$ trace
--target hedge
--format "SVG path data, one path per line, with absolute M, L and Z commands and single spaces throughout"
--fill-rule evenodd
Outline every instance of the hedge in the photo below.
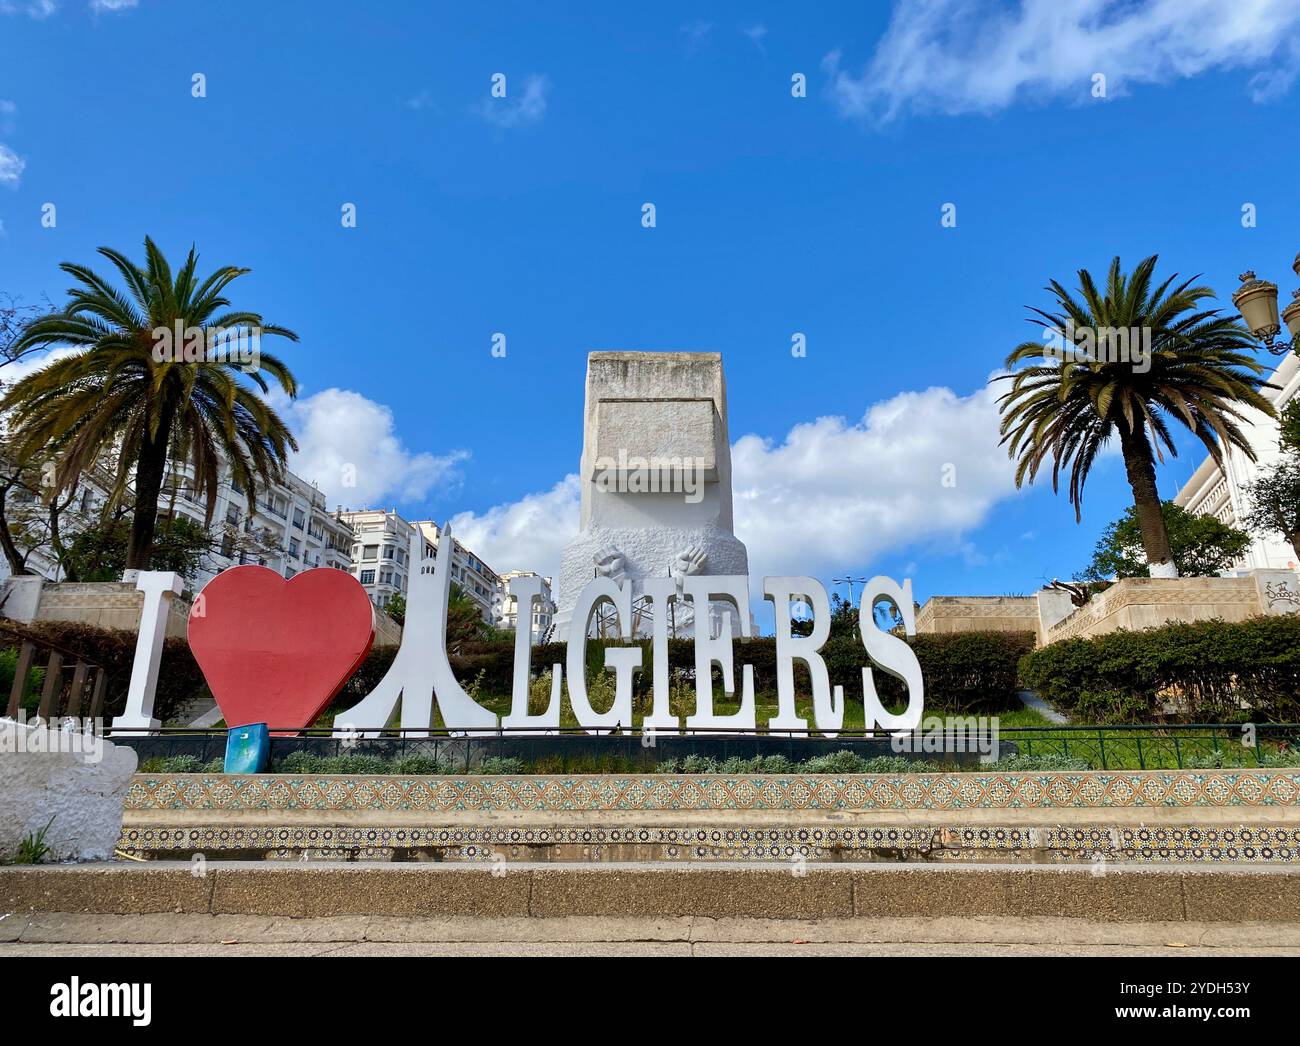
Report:
M 909 641 L 920 662 L 926 689 L 926 709 L 937 712 L 991 712 L 1018 707 L 1017 666 L 1022 656 L 1034 646 L 1033 633 L 970 632 L 920 635 Z M 464 686 L 480 678 L 484 694 L 509 694 L 512 684 L 514 646 L 512 640 L 463 644 L 449 658 L 455 674 Z M 847 701 L 862 701 L 862 667 L 871 664 L 861 643 L 846 639 L 831 639 L 822 650 L 831 685 L 843 685 Z M 735 663 L 753 665 L 756 694 L 774 696 L 776 692 L 775 641 L 771 636 L 736 642 Z M 374 649 L 334 704 L 334 708 L 345 708 L 370 691 L 387 670 L 395 654 L 395 648 Z M 668 646 L 670 672 L 694 673 L 694 643 L 688 639 L 671 639 Z M 531 666 L 532 673 L 547 672 L 554 663 L 566 664 L 566 644 L 552 643 L 533 647 Z M 636 698 L 646 698 L 652 686 L 653 649 L 650 640 L 642 640 L 642 670 L 633 677 Z M 897 707 L 905 698 L 901 682 L 878 670 L 872 673 L 885 704 Z M 589 673 L 603 667 L 605 646 L 627 645 L 613 641 L 591 640 L 586 653 Z M 796 692 L 808 695 L 811 685 L 805 665 L 795 661 Z M 720 670 L 714 666 L 715 684 L 720 685 Z
M 1031 633 L 972 632 L 920 635 L 909 641 L 918 657 L 926 685 L 926 710 L 937 712 L 989 712 L 1016 707 L 1017 663 L 1034 642 Z M 71 622 L 41 622 L 15 628 L 37 641 L 44 639 L 80 653 L 88 660 L 104 665 L 110 674 L 105 716 L 122 713 L 136 645 L 136 634 Z M 449 658 L 455 675 L 466 686 L 479 679 L 485 695 L 504 695 L 512 689 L 514 640 L 462 643 Z M 166 639 L 154 715 L 165 723 L 186 700 L 207 693 L 203 677 L 184 639 Z M 832 685 L 843 685 L 847 701 L 862 701 L 862 667 L 870 663 L 860 642 L 832 638 L 822 650 Z M 396 647 L 375 647 L 330 707 L 337 710 L 351 706 L 374 688 L 392 663 Z M 754 665 L 755 692 L 775 700 L 775 639 L 762 637 L 736 643 L 735 662 Z M 669 670 L 694 674 L 694 643 L 689 639 L 669 640 Z M 532 670 L 538 673 L 566 660 L 566 645 L 554 643 L 533 647 Z M 647 698 L 652 685 L 653 644 L 642 640 L 643 668 L 633 679 L 637 698 Z M 903 685 L 885 672 L 874 671 L 875 682 L 886 705 L 897 706 L 904 700 Z M 626 644 L 596 640 L 588 643 L 587 662 L 589 673 L 602 669 L 605 646 Z M 807 695 L 811 687 L 805 665 L 795 662 L 796 692 Z M 720 684 L 720 671 L 714 666 L 715 683 Z
M 1073 638 L 1053 643 L 1022 658 L 1019 669 L 1026 684 L 1073 719 L 1091 722 L 1124 722 L 1166 720 L 1201 722 L 1294 722 L 1300 719 L 1300 615 L 1256 617 L 1242 622 L 1206 621 L 1170 624 L 1140 631 L 1119 631 L 1092 638 Z

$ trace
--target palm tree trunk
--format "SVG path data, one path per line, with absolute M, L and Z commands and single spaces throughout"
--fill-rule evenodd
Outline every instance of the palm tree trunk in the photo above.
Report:
M 146 435 L 142 441 L 139 459 L 136 466 L 134 511 L 125 567 L 128 570 L 149 570 L 156 527 L 159 497 L 166 469 L 171 424 L 175 413 L 174 404 L 164 404 L 156 436 L 151 438 Z
M 1121 426 L 1120 430 L 1121 446 L 1128 479 L 1132 490 L 1144 548 L 1152 577 L 1176 578 L 1180 575 L 1174 562 L 1157 487 L 1152 449 L 1144 431 L 1131 432 Z

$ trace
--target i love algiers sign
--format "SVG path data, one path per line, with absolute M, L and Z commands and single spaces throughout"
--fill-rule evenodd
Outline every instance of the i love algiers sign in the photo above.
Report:
M 191 610 L 188 629 L 191 648 L 230 727 L 259 722 L 290 732 L 312 724 L 369 653 L 374 633 L 373 609 L 361 585 L 347 572 L 325 568 L 307 571 L 287 581 L 266 567 L 240 566 L 221 573 L 203 589 Z M 566 677 L 570 704 L 579 725 L 591 734 L 633 729 L 633 674 L 643 666 L 639 644 L 605 649 L 605 667 L 615 673 L 615 697 L 611 708 L 598 712 L 589 702 L 586 675 L 588 621 L 599 603 L 610 601 L 624 630 L 632 620 L 633 583 L 599 576 L 584 587 L 573 613 L 565 663 L 552 666 L 550 702 L 541 713 L 528 712 L 532 631 L 523 627 L 516 632 L 511 712 L 502 718 L 475 702 L 454 677 L 447 653 L 446 634 L 453 542 L 446 527 L 432 556 L 421 534 L 412 534 L 407 611 L 401 644 L 387 674 L 364 699 L 335 718 L 334 724 L 368 737 L 383 731 L 400 705 L 400 727 L 419 732 L 432 727 L 435 697 L 445 728 L 456 733 L 497 732 L 550 733 L 560 727 L 561 683 Z M 762 593 L 774 604 L 778 710 L 767 726 L 773 732 L 837 734 L 844 724 L 844 688 L 831 686 L 820 649 L 830 634 L 830 607 L 824 586 L 810 577 L 766 577 Z M 910 731 L 921 723 L 924 695 L 920 663 L 905 640 L 876 626 L 872 605 L 883 596 L 897 605 L 907 634 L 916 634 L 910 583 L 877 576 L 865 585 L 859 607 L 860 631 L 869 665 L 862 668 L 865 725 L 891 731 Z M 739 709 L 725 714 L 715 713 L 711 668 L 719 666 L 727 695 L 735 694 L 737 659 L 727 614 L 716 638 L 706 626 L 695 634 L 696 708 L 682 723 L 669 709 L 668 613 L 653 614 L 652 708 L 640 728 L 666 735 L 684 730 L 753 732 L 757 728 L 752 666 L 742 664 Z M 698 608 L 726 602 L 734 608 L 741 637 L 750 636 L 749 583 L 745 575 L 644 578 L 638 590 L 657 609 L 684 598 Z M 878 697 L 871 665 L 901 679 L 909 700 L 901 714 L 887 711 Z M 532 604 L 542 597 L 540 577 L 521 577 L 510 582 L 520 622 L 530 621 Z M 794 661 L 806 663 L 814 697 L 812 725 L 795 712 Z M 809 636 L 793 635 L 790 604 L 800 600 L 812 605 L 813 625 Z M 152 692 L 148 693 L 148 711 L 128 701 L 128 715 L 114 722 L 114 729 L 151 722 Z M 698 623 L 708 622 L 708 613 L 696 613 Z M 132 699 L 140 688 L 133 675 Z

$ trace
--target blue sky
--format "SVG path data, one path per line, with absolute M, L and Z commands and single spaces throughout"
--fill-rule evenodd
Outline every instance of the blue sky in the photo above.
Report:
M 29 300 L 63 297 L 62 260 L 90 261 L 101 243 L 137 252 L 147 233 L 175 257 L 196 242 L 206 263 L 250 266 L 235 301 L 299 331 L 302 343 L 286 349 L 304 393 L 287 411 L 304 444 L 295 469 L 319 482 L 334 503 L 398 506 L 409 517 L 455 518 L 460 535 L 496 567 L 558 571 L 558 552 L 574 531 L 585 353 L 599 348 L 722 351 L 737 468 L 737 534 L 750 545 L 752 572 L 912 576 L 916 595 L 1026 592 L 1084 566 L 1101 528 L 1130 502 L 1118 456 L 1102 461 L 1089 484 L 1082 525 L 1048 486 L 1015 492 L 985 381 L 1028 328 L 1023 306 L 1046 304 L 1045 281 L 1159 252 L 1162 271 L 1198 272 L 1227 299 L 1248 266 L 1291 289 L 1290 261 L 1300 247 L 1294 150 L 1300 5 L 1293 0 L 1032 0 L 1023 4 L 937 0 L 831 4 L 473 4 L 0 0 L 0 289 Z M 1201 459 L 1187 441 L 1184 455 L 1159 471 L 1169 497 Z M 358 465 L 357 488 L 340 487 L 340 464 Z M 807 359 L 791 357 L 793 333 L 807 335 Z M 506 74 L 506 99 L 488 96 L 496 72 Z M 506 359 L 490 355 L 493 333 L 507 335 Z M 807 98 L 791 97 L 792 74 L 807 76 Z M 343 204 L 357 205 L 357 228 L 340 225 Z M 57 227 L 41 227 L 43 204 L 57 205 Z M 656 228 L 641 227 L 643 203 L 656 205 Z M 943 204 L 956 204 L 956 228 L 941 227 Z M 193 74 L 206 75 L 206 98 L 191 97 Z M 1091 95 L 1096 72 L 1106 75 L 1106 98 Z M 1257 226 L 1242 227 L 1245 203 L 1257 208 Z M 940 484 L 947 463 L 956 465 L 956 487 Z

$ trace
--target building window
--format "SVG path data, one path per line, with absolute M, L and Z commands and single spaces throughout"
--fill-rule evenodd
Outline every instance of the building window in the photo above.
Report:
M 305 524 L 305 516 L 302 510 L 296 508 L 293 513 L 293 525 L 300 530 L 304 528 Z
M 364 585 L 370 585 L 374 583 L 375 579 L 375 571 L 373 570 L 363 570 L 360 574 L 360 582 Z
M 300 549 L 299 541 L 295 538 L 291 538 L 289 542 L 289 552 L 292 557 L 298 558 Z
M 384 558 L 390 560 L 394 558 L 395 553 L 395 549 L 391 546 L 384 547 Z
M 378 546 L 372 545 L 364 546 L 362 557 L 362 561 L 373 561 L 377 559 Z

